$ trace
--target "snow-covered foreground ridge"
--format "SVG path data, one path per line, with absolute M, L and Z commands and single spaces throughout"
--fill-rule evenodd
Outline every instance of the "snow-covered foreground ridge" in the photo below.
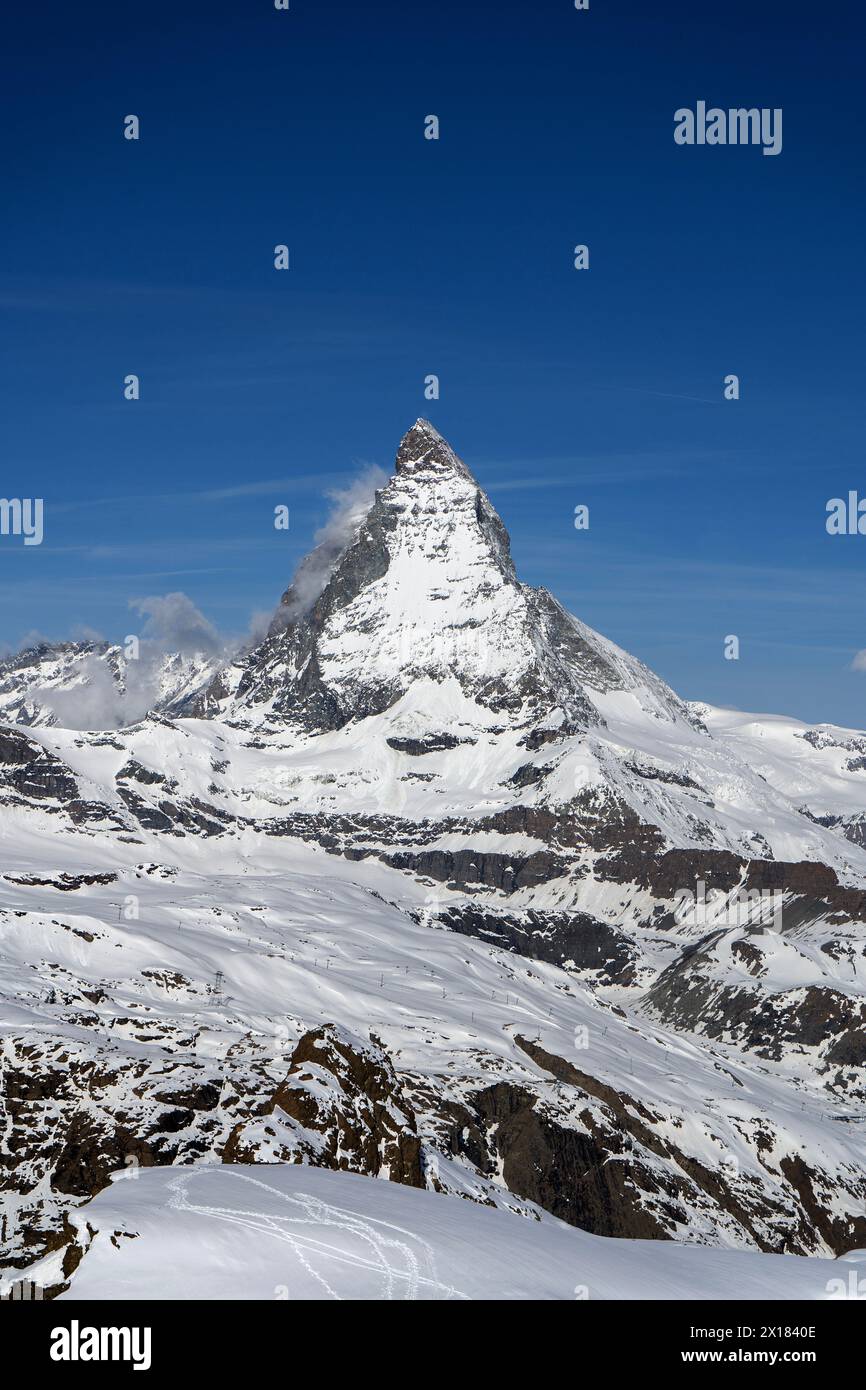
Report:
M 207 1166 L 142 1172 L 135 1181 L 117 1180 L 75 1219 L 78 1233 L 88 1252 L 65 1295 L 66 1300 L 385 1300 L 389 1301 L 763 1299 L 825 1300 L 846 1297 L 861 1272 L 858 1255 L 846 1260 L 802 1259 L 635 1240 L 611 1240 L 591 1235 L 548 1217 L 520 1219 L 490 1208 L 363 1177 L 276 1164 L 264 1170 Z M 47 1257 L 45 1266 L 61 1263 L 56 1255 Z M 45 1269 L 46 1282 L 56 1282 L 56 1275 Z
M 337 552 L 311 556 L 283 598 L 265 641 L 228 664 L 164 657 L 153 667 L 165 697 L 140 722 L 95 733 L 61 726 L 56 716 L 84 676 L 74 652 L 38 654 L 39 680 L 63 692 L 44 719 L 13 662 L 3 667 L 18 722 L 0 726 L 0 1255 L 6 1288 L 48 1255 L 55 1294 L 93 1259 L 80 1223 L 113 1172 L 171 1165 L 287 1165 L 340 1169 L 495 1205 L 522 1228 L 521 1213 L 545 1211 L 595 1236 L 678 1241 L 827 1258 L 866 1245 L 866 1028 L 865 734 L 684 704 L 656 675 L 515 576 L 505 526 L 465 466 L 426 421 L 417 423 L 401 443 L 395 471 Z M 128 687 L 136 685 L 110 650 L 90 653 Z

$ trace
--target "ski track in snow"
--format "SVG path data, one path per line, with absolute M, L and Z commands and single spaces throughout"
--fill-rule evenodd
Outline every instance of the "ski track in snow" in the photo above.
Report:
M 309 1275 L 321 1285 L 332 1299 L 342 1301 L 341 1296 L 307 1258 L 315 1254 L 326 1260 L 380 1274 L 382 1279 L 381 1300 L 416 1301 L 422 1287 L 429 1298 L 438 1293 L 446 1300 L 469 1300 L 469 1296 L 438 1280 L 433 1247 L 417 1234 L 379 1220 L 366 1219 L 354 1212 L 338 1208 L 308 1193 L 286 1194 L 258 1179 L 231 1169 L 220 1169 L 222 1175 L 231 1172 L 233 1178 L 263 1191 L 289 1206 L 300 1208 L 304 1215 L 290 1214 L 283 1216 L 253 1209 L 218 1207 L 190 1200 L 188 1189 L 192 1183 L 205 1177 L 209 1170 L 203 1168 L 184 1171 L 168 1185 L 172 1193 L 169 1204 L 172 1209 L 207 1216 L 251 1229 L 288 1244 Z M 304 1226 L 342 1231 L 368 1245 L 374 1258 L 369 1259 L 297 1231 Z M 404 1262 L 402 1268 L 391 1262 L 396 1253 Z M 394 1231 L 400 1239 L 384 1232 Z

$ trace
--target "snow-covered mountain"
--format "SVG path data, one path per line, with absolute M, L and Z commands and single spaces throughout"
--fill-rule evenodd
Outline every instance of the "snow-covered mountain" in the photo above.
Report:
M 586 689 L 641 691 L 644 707 L 664 717 L 692 720 L 687 709 L 662 683 L 638 663 L 569 617 L 546 591 L 522 586 L 515 573 L 506 528 L 466 467 L 427 421 L 418 421 L 401 442 L 393 477 L 361 520 L 353 538 L 329 573 L 320 574 L 315 551 L 284 596 L 265 643 L 248 658 L 239 685 L 222 711 L 249 724 L 279 723 L 323 733 L 389 710 L 402 700 L 403 715 L 425 718 L 431 680 L 497 725 L 525 729 L 543 722 L 578 731 L 600 722 Z
M 184 702 L 222 667 L 222 661 L 211 653 L 182 654 L 145 641 L 132 657 L 123 646 L 102 641 L 84 640 L 54 643 L 40 642 L 0 661 L 0 721 L 34 727 L 113 728 L 133 724 L 155 709 L 170 713 L 183 708 Z
M 502 1207 L 515 1221 L 547 1212 L 598 1236 L 678 1240 L 829 1257 L 866 1245 L 866 1165 L 859 1133 L 866 1120 L 866 860 L 865 735 L 687 705 L 651 671 L 515 575 L 505 526 L 469 471 L 429 423 L 420 420 L 402 440 L 393 477 L 355 518 L 342 547 L 315 551 L 300 568 L 262 642 L 229 663 L 169 658 L 149 709 L 94 733 L 22 699 L 27 663 L 15 666 L 0 741 L 0 974 L 2 1102 L 0 1245 L 11 1281 L 48 1254 L 56 1293 L 88 1258 L 77 1209 L 119 1169 L 168 1164 L 299 1164 L 347 1170 Z M 38 691 L 56 681 L 86 701 L 88 661 L 122 671 L 115 651 L 36 655 Z

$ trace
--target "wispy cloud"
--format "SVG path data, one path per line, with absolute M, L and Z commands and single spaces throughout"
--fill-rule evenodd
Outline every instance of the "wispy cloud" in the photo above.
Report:
M 351 540 L 373 502 L 376 490 L 384 487 L 389 477 L 380 467 L 369 466 L 348 488 L 333 491 L 329 494 L 332 505 L 332 512 L 324 526 L 316 533 L 316 546 L 304 559 L 294 575 L 288 594 L 288 600 L 278 611 L 276 619 L 285 625 L 311 608 L 323 590 L 340 556 Z
M 275 478 L 250 480 L 245 483 L 219 488 L 139 494 L 133 493 L 117 496 L 84 497 L 50 504 L 52 514 L 64 514 L 83 510 L 88 511 L 96 507 L 158 505 L 187 501 L 192 502 L 208 501 L 215 502 L 246 496 L 261 496 L 305 492 L 320 493 L 329 487 L 337 486 L 350 476 L 350 469 L 337 471 L 283 476 Z
M 691 476 L 697 467 L 731 470 L 754 471 L 754 461 L 734 451 L 698 449 L 660 453 L 601 453 L 547 456 L 509 460 L 489 460 L 476 470 L 482 485 L 490 493 L 581 485 L 617 487 L 623 484 Z

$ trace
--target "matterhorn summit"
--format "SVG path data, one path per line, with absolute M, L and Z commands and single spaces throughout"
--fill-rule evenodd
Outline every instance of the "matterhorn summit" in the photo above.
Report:
M 308 580 L 317 567 L 314 551 L 283 598 L 265 644 L 250 655 L 226 717 L 242 715 L 244 711 L 295 721 L 309 729 L 333 729 L 392 707 L 420 681 L 451 688 L 455 702 L 472 701 L 497 721 L 517 728 L 545 720 L 577 730 L 604 722 L 585 687 L 601 690 L 645 685 L 658 714 L 692 723 L 692 716 L 668 689 L 628 657 L 568 616 L 546 591 L 528 588 L 516 576 L 505 526 L 471 472 L 429 422 L 419 419 L 400 442 L 394 472 L 315 591 Z

